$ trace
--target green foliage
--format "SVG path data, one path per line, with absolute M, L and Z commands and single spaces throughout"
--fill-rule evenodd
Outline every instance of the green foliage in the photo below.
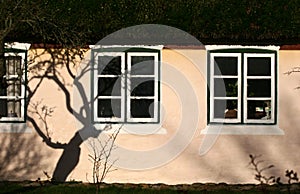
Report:
M 262 191 L 258 186 L 250 185 L 225 185 L 221 187 L 223 188 L 217 187 L 216 189 L 216 185 L 207 185 L 203 184 L 203 188 L 199 189 L 192 189 L 188 187 L 183 190 L 178 189 L 174 189 L 175 186 L 170 186 L 167 188 L 162 189 L 142 188 L 138 184 L 134 187 L 127 188 L 126 184 L 120 185 L 118 186 L 112 186 L 114 185 L 107 186 L 101 190 L 101 193 L 106 194 L 170 194 L 176 194 L 181 193 L 192 194 L 201 193 L 224 194 L 237 194 L 241 193 L 246 194 L 259 194 L 268 193 L 277 194 L 275 193 L 282 194 L 287 193 L 285 188 L 283 187 L 266 186 L 266 190 Z M 90 193 L 95 193 L 95 186 L 88 184 L 71 184 L 67 183 L 55 185 L 51 184 L 46 185 L 42 186 L 36 186 L 32 184 L 34 183 L 29 183 L 25 186 L 19 183 L 4 182 L 0 184 L 0 194 L 12 194 L 16 193 L 29 194 L 39 194 L 41 193 L 46 194 L 61 193 L 65 194 Z M 300 193 L 299 190 L 293 190 L 293 193 Z
M 231 42 L 256 42 L 261 44 L 271 42 L 278 44 L 300 42 L 300 0 L 278 0 L 266 1 L 254 0 L 250 1 L 246 0 L 237 1 L 233 0 L 213 0 L 209 1 L 201 0 L 192 0 L 188 1 L 180 0 L 86 0 L 41 1 L 25 0 L 24 6 L 30 4 L 34 11 L 42 12 L 40 22 L 40 24 L 49 35 L 48 41 L 55 41 L 55 33 L 58 28 L 64 29 L 64 36 L 68 36 L 82 34 L 81 39 L 89 43 L 94 43 L 109 34 L 122 28 L 140 24 L 152 23 L 169 25 L 184 30 L 195 36 L 201 41 L 205 43 L 213 43 L 217 41 L 222 43 Z M 31 29 L 22 24 L 13 33 L 9 35 L 9 40 L 18 39 L 26 39 L 32 42 L 40 40 L 41 37 L 34 32 L 36 28 Z M 33 17 L 25 14 L 24 17 Z M 54 24 L 49 26 L 49 21 Z

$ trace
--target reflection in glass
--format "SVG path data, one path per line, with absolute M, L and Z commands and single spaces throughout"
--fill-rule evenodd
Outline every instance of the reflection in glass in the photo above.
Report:
M 238 110 L 237 106 L 238 104 L 237 100 L 214 100 L 214 118 L 220 118 L 220 119 L 224 118 L 229 119 L 236 119 L 238 114 Z
M 131 74 L 134 75 L 154 75 L 154 56 L 132 56 L 131 59 Z
M 113 118 L 111 117 L 116 117 L 120 118 L 121 116 L 121 100 L 119 99 L 98 99 L 98 117 L 108 117 Z
M 247 119 L 262 119 L 266 120 L 271 119 L 271 101 L 269 100 L 263 101 L 265 100 L 248 100 L 247 103 Z
M 247 94 L 248 97 L 271 97 L 271 79 L 248 79 L 247 82 L 248 85 Z
M 98 59 L 98 74 L 105 75 L 121 75 L 121 56 L 99 56 Z
M 214 81 L 214 93 L 215 97 L 237 97 L 238 95 L 237 91 L 238 89 L 238 79 L 236 78 L 223 78 L 225 79 L 219 78 L 215 78 Z M 223 90 L 225 89 L 226 91 Z
M 21 94 L 21 89 L 22 81 L 21 83 L 22 71 L 21 65 L 22 59 L 22 57 L 18 56 L 9 56 L 5 57 L 5 67 L 2 72 L 1 74 L 0 87 L 0 95 L 5 97 L 0 100 L 0 117 L 21 117 L 21 102 L 20 98 Z
M 214 57 L 215 62 L 214 65 L 214 75 L 237 75 L 238 73 L 237 62 L 238 64 L 238 58 L 236 57 Z

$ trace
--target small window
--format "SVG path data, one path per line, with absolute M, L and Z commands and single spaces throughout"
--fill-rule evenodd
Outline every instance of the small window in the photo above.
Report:
M 160 68 L 159 59 L 160 55 L 159 51 L 153 50 L 149 51 L 139 50 L 136 51 L 131 49 L 130 51 L 117 52 L 109 51 L 110 52 L 94 50 L 93 53 L 94 69 L 93 94 L 94 98 L 93 105 L 93 112 L 94 122 L 116 122 L 120 123 L 137 122 L 155 123 L 159 122 L 159 97 L 160 91 L 159 78 Z
M 24 85 L 26 81 L 25 77 L 26 65 L 26 52 L 18 50 L 14 50 L 5 53 L 4 63 L 3 64 L 0 77 L 0 117 L 0 121 L 25 121 L 25 85 Z
M 275 103 L 276 102 L 275 71 L 276 64 L 275 57 L 275 53 L 270 53 L 252 52 L 233 52 L 229 53 L 215 52 L 210 52 L 210 63 L 209 67 L 210 71 L 210 86 L 209 105 L 210 103 L 209 120 L 210 123 L 240 123 L 244 124 L 251 123 L 274 124 L 276 120 L 275 115 L 276 110 Z

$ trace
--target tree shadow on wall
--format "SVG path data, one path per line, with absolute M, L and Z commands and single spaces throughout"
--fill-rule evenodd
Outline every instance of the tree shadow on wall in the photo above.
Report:
M 80 75 L 75 75 L 76 68 L 80 68 L 78 65 L 87 50 L 79 48 L 52 48 L 42 47 L 44 48 L 31 49 L 32 55 L 28 68 L 28 72 L 30 76 L 28 80 L 30 86 L 27 86 L 28 98 L 28 114 L 27 118 L 44 143 L 50 148 L 55 149 L 63 150 L 62 154 L 57 163 L 52 176 L 52 181 L 62 182 L 66 181 L 67 177 L 75 168 L 78 164 L 81 152 L 81 144 L 87 139 L 91 137 L 98 137 L 102 130 L 94 130 L 87 121 L 90 113 L 91 98 L 84 92 L 84 85 L 78 81 L 84 74 L 90 72 L 90 65 L 88 62 L 83 68 Z M 50 118 L 55 114 L 57 114 L 54 109 L 42 101 L 35 101 L 35 96 L 41 86 L 46 80 L 48 84 L 52 82 L 57 86 L 57 92 L 63 95 L 64 98 L 60 99 L 64 102 L 65 107 L 62 107 L 70 114 L 82 125 L 81 129 L 74 133 L 73 137 L 65 142 L 56 141 L 52 136 L 51 131 L 54 133 L 60 131 L 61 129 L 50 126 Z M 75 110 L 72 104 L 71 96 L 71 92 L 75 87 L 78 91 L 83 105 L 79 110 Z M 87 135 L 82 138 L 82 134 Z M 48 55 L 48 59 L 44 57 Z
M 9 133 L 5 134 L 1 134 L 0 149 L 0 176 L 2 180 L 13 180 L 15 179 L 20 180 L 36 178 L 38 177 L 33 177 L 41 170 L 40 167 L 45 159 L 50 156 L 46 156 L 41 152 L 40 147 L 35 145 L 32 138 L 32 134 L 16 133 Z M 14 129 L 11 130 L 14 131 Z

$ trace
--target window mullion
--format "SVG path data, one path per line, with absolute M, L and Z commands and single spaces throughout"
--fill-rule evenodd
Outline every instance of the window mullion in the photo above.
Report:
M 216 57 L 212 54 L 211 53 L 210 62 L 210 83 L 209 87 L 210 85 L 209 91 L 210 89 L 210 122 L 213 122 L 214 120 L 214 57 Z
M 243 55 L 243 66 L 242 64 L 243 70 L 243 104 L 242 102 L 243 110 L 243 121 L 241 122 L 246 123 L 247 119 L 247 88 L 248 90 L 247 85 L 247 69 L 248 71 L 247 66 L 247 56 L 246 58 L 244 54 Z
M 125 54 L 122 52 L 95 52 L 92 57 L 94 58 L 94 81 L 95 85 L 93 90 L 94 92 L 93 102 L 94 106 L 93 115 L 94 113 L 94 120 L 100 122 L 124 122 L 124 98 L 124 88 L 125 86 L 124 82 L 125 62 L 124 63 L 125 58 Z M 120 79 L 121 88 L 120 89 L 120 95 L 114 95 L 111 93 L 110 95 L 106 94 L 98 96 L 99 92 L 98 79 L 101 78 L 116 78 Z M 98 101 L 100 99 L 107 100 L 111 100 L 111 103 L 116 103 L 112 100 L 118 100 L 120 101 L 116 102 L 121 104 L 119 112 L 120 116 L 115 117 L 101 116 L 98 115 L 98 110 L 100 105 Z M 105 68 L 109 67 L 109 63 L 105 64 L 99 64 L 99 57 L 120 57 L 120 63 L 116 64 L 119 65 L 121 73 L 117 71 L 117 74 L 107 72 L 107 69 L 105 72 Z M 100 69 L 101 65 L 104 65 L 102 72 L 99 72 L 99 67 Z M 110 110 L 113 111 L 115 110 Z
M 271 109 L 272 109 L 271 113 L 271 117 L 274 123 L 275 121 L 275 104 L 276 98 L 275 87 L 276 89 L 275 82 L 276 79 L 275 74 L 276 76 L 275 68 L 276 66 L 274 53 L 273 55 L 272 53 L 271 58 Z
M 238 107 L 237 105 L 238 110 L 237 114 L 237 118 L 239 122 L 242 122 L 241 118 L 242 114 L 242 61 L 241 54 L 239 54 L 238 57 L 238 65 L 237 63 L 238 71 L 238 97 L 237 95 L 238 99 Z

